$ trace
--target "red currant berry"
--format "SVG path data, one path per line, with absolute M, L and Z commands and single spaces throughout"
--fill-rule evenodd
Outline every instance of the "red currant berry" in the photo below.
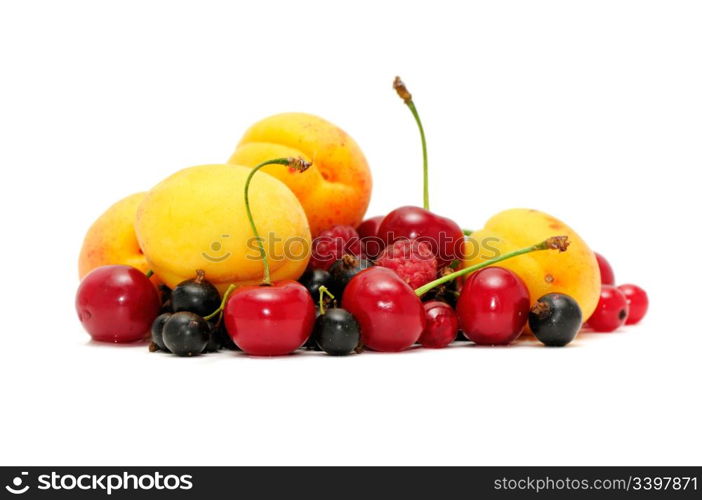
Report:
M 393 352 L 404 350 L 417 342 L 425 326 L 424 310 L 421 302 L 412 289 L 392 270 L 378 266 L 364 270 L 357 274 L 348 284 L 343 295 L 342 306 L 354 316 L 360 325 L 362 342 L 365 346 L 376 351 Z
M 636 285 L 630 284 L 625 284 L 617 287 L 625 296 L 629 305 L 629 313 L 625 325 L 633 325 L 639 323 L 646 314 L 649 303 L 648 296 L 644 290 Z
M 90 272 L 82 281 L 78 289 L 76 299 L 76 307 L 79 319 L 86 330 L 95 341 L 123 343 L 143 340 L 148 334 L 154 319 L 158 316 L 161 305 L 158 292 L 149 279 L 140 271 L 130 266 L 120 265 L 100 267 Z
M 601 285 L 615 285 L 615 280 L 614 273 L 612 268 L 608 261 L 599 253 L 595 253 L 595 254 L 600 271 L 601 281 Z
M 444 348 L 456 339 L 458 328 L 458 320 L 455 312 L 449 305 L 444 302 L 434 301 L 424 303 L 426 326 L 419 339 L 419 343 L 423 346 L 429 348 Z
M 467 278 L 458 300 L 457 309 L 460 327 L 468 338 L 477 344 L 484 345 L 506 345 L 515 340 L 522 332 L 527 321 L 530 308 L 529 292 L 521 278 L 511 271 L 497 267 L 488 267 L 472 274 Z
M 602 285 L 600 297 L 596 310 L 588 320 L 587 325 L 597 332 L 610 332 L 615 330 L 626 323 L 629 312 L 629 307 L 626 297 L 623 292 L 611 285 Z

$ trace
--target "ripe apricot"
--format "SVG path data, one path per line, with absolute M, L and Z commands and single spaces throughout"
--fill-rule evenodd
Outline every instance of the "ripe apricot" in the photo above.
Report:
M 197 269 L 205 271 L 205 277 L 223 292 L 229 284 L 258 284 L 263 277 L 263 263 L 247 217 L 244 199 L 244 187 L 250 168 L 233 165 L 203 165 L 180 170 L 157 185 L 148 193 L 139 207 L 136 219 L 136 235 L 151 268 L 170 288 L 194 276 Z M 311 237 L 304 211 L 291 189 L 272 176 L 260 171 L 252 180 L 249 192 L 252 214 L 269 257 L 272 280 L 295 280 L 305 271 L 310 255 Z M 302 177 L 307 173 L 297 173 Z
M 503 262 L 497 265 L 511 270 L 521 277 L 529 289 L 531 303 L 549 293 L 563 293 L 571 296 L 578 302 L 583 314 L 583 318 L 588 318 L 596 308 L 600 292 L 600 277 L 598 264 L 594 253 L 577 233 L 563 222 L 546 213 L 531 209 L 511 209 L 499 213 L 488 220 L 484 228 L 471 234 L 466 249 L 465 266 L 477 264 L 501 254 L 509 252 L 545 239 L 549 237 L 563 235 L 568 237 L 570 245 L 565 253 L 545 252 L 537 252 L 524 255 Z
M 283 113 L 266 118 L 256 123 L 246 131 L 228 163 L 252 167 L 270 158 L 285 157 L 300 157 L 312 162 L 312 167 L 302 176 L 284 168 L 269 166 L 262 169 L 285 183 L 295 194 L 304 208 L 313 237 L 335 225 L 346 225 L 356 227 L 362 220 L 370 199 L 372 184 L 370 171 L 366 160 L 359 146 L 348 134 L 333 124 L 319 117 L 303 113 Z

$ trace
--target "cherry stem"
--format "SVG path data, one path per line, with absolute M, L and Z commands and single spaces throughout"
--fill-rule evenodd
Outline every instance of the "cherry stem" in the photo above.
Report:
M 302 172 L 308 169 L 312 163 L 300 158 L 290 158 L 278 158 L 266 161 L 254 167 L 249 174 L 246 180 L 244 193 L 246 212 L 255 238 L 258 245 L 260 254 L 263 261 L 264 273 L 262 284 L 267 285 L 271 284 L 269 261 L 261 238 L 256 227 L 251 210 L 249 196 L 249 187 L 253 176 L 263 167 L 274 164 L 287 166 L 297 171 Z
M 435 287 L 445 283 L 454 279 L 506 260 L 535 251 L 548 250 L 558 250 L 564 253 L 570 243 L 567 236 L 554 236 L 534 245 L 510 252 L 500 256 L 460 270 L 441 277 L 416 289 L 415 294 L 420 297 Z
M 234 284 L 230 284 L 226 290 L 223 296 L 220 306 L 212 313 L 204 317 L 205 320 L 209 320 L 215 317 L 215 316 L 223 311 L 230 296 L 237 286 Z
M 427 148 L 425 135 L 422 123 L 415 105 L 412 99 L 412 96 L 399 76 L 394 79 L 393 87 L 410 110 L 416 121 L 420 134 L 422 146 L 423 160 L 423 207 L 425 210 L 429 210 L 429 195 L 428 160 Z
M 326 313 L 324 305 L 324 295 L 326 294 L 331 300 L 335 300 L 335 296 L 330 292 L 329 291 L 326 286 L 323 285 L 318 288 L 319 294 L 319 304 L 320 314 L 323 315 Z
M 151 269 L 150 269 L 146 271 L 145 275 L 147 278 L 151 278 L 154 274 L 154 271 Z
M 471 236 L 474 232 L 473 230 L 467 229 L 462 229 L 463 234 L 466 236 Z

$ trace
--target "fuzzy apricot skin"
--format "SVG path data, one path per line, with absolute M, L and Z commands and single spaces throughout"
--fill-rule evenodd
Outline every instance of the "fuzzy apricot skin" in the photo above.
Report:
M 147 194 L 142 192 L 125 197 L 112 205 L 93 223 L 87 232 L 80 252 L 78 266 L 80 279 L 96 268 L 109 265 L 128 265 L 146 273 L 149 267 L 137 240 L 134 225 L 138 206 Z M 152 281 L 157 283 L 155 276 Z
M 283 113 L 266 118 L 256 123 L 246 131 L 228 163 L 252 167 L 270 158 L 285 157 L 300 157 L 312 162 L 312 166 L 303 177 L 283 168 L 268 166 L 262 169 L 285 183 L 297 196 L 305 210 L 313 237 L 335 225 L 347 225 L 355 227 L 362 221 L 370 200 L 372 181 L 368 164 L 358 144 L 343 130 L 320 117 L 303 113 Z
M 527 286 L 532 304 L 541 297 L 549 293 L 563 293 L 571 296 L 578 302 L 583 314 L 583 318 L 588 318 L 596 308 L 600 293 L 600 273 L 595 254 L 575 231 L 563 222 L 548 214 L 532 209 L 511 209 L 499 213 L 488 220 L 484 228 L 471 234 L 466 246 L 466 255 L 465 266 L 471 266 L 505 253 L 537 243 L 553 236 L 566 235 L 570 244 L 566 252 L 546 251 L 534 252 L 501 262 L 498 266 L 511 270 L 521 277 Z
M 260 283 L 263 277 L 263 263 L 247 217 L 244 199 L 244 186 L 250 171 L 248 167 L 221 164 L 190 167 L 177 172 L 154 187 L 146 196 L 138 209 L 136 221 L 137 238 L 152 270 L 170 287 L 193 277 L 198 269 L 205 271 L 205 278 L 216 286 L 222 294 L 230 284 L 243 285 Z M 295 196 L 285 184 L 263 171 L 253 176 L 249 190 L 252 215 L 269 257 L 271 277 L 274 281 L 295 280 L 304 272 L 310 257 L 311 238 L 304 210 Z

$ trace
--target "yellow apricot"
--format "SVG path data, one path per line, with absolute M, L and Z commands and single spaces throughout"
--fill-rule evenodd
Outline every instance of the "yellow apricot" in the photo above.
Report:
M 254 284 L 262 281 L 263 265 L 245 209 L 244 188 L 250 168 L 234 165 L 203 165 L 180 170 L 154 187 L 139 206 L 135 225 L 138 240 L 153 271 L 170 287 L 193 277 L 198 269 L 204 270 L 207 278 L 222 292 L 231 284 Z M 303 273 L 309 260 L 311 240 L 309 226 L 302 206 L 290 189 L 271 175 L 261 172 L 252 178 L 249 195 L 253 217 L 269 257 L 272 280 L 296 279 Z M 307 173 L 297 173 L 302 177 Z
M 584 319 L 588 318 L 596 308 L 600 293 L 600 280 L 599 269 L 594 253 L 577 233 L 563 222 L 543 212 L 531 209 L 511 209 L 499 213 L 488 220 L 484 228 L 472 234 L 466 247 L 466 266 L 477 264 L 501 254 L 534 244 L 553 236 L 566 235 L 570 243 L 567 252 L 536 252 L 524 255 L 503 262 L 497 265 L 511 270 L 521 277 L 529 289 L 531 301 L 535 302 L 538 298 L 548 293 L 557 292 L 570 295 L 577 301 L 582 311 Z
M 362 221 L 370 199 L 372 183 L 369 167 L 360 147 L 348 134 L 333 124 L 319 117 L 303 113 L 283 113 L 266 118 L 253 125 L 245 133 L 228 163 L 253 167 L 271 158 L 286 157 L 300 157 L 312 162 L 312 166 L 302 177 L 287 169 L 269 165 L 262 170 L 281 180 L 295 193 L 305 210 L 313 237 L 322 231 L 338 224 L 356 227 Z

